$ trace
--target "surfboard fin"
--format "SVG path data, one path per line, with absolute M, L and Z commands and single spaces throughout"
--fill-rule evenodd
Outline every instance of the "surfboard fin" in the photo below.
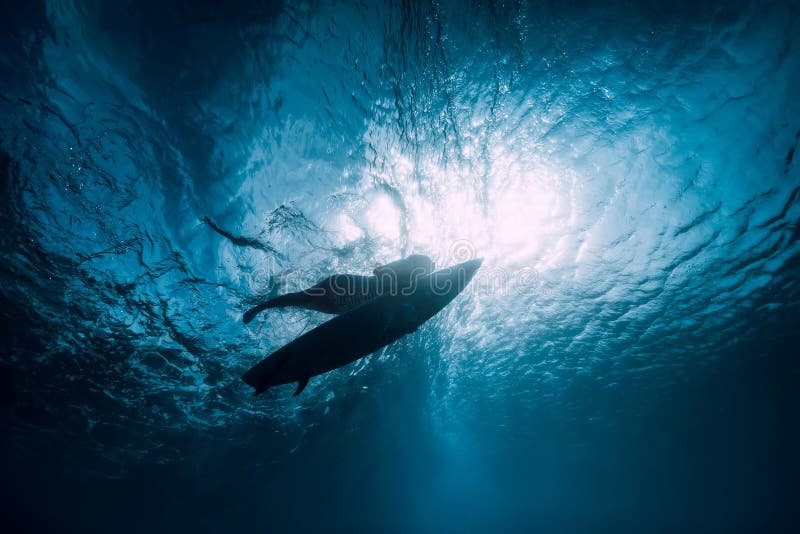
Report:
M 305 377 L 297 381 L 297 388 L 294 393 L 293 396 L 297 396 L 304 390 L 308 383 L 310 377 Z

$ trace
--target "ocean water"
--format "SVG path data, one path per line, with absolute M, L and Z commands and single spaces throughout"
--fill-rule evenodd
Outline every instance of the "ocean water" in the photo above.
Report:
M 797 2 L 525 1 L 227 2 L 34 0 L 2 3 L 0 14 L 0 251 L 0 417 L 4 532 L 783 532 L 798 528 L 800 331 L 800 6 Z M 376 266 L 413 253 L 428 254 L 439 267 L 480 256 L 484 266 L 464 293 L 417 332 L 347 367 L 313 379 L 300 397 L 284 385 L 255 398 L 240 378 L 246 369 L 327 317 L 304 309 L 269 310 L 244 326 L 241 313 L 270 295 L 299 290 L 332 273 L 368 274 Z

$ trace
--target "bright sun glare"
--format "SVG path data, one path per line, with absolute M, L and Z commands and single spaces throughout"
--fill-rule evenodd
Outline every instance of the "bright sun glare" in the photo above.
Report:
M 495 150 L 491 159 L 492 164 L 483 178 L 477 177 L 473 169 L 451 164 L 446 170 L 431 160 L 421 163 L 421 178 L 414 178 L 409 160 L 400 154 L 393 154 L 392 183 L 402 194 L 404 211 L 388 194 L 374 190 L 371 178 L 365 178 L 363 185 L 368 206 L 359 222 L 364 226 L 359 227 L 350 217 L 342 216 L 337 220 L 337 231 L 345 238 L 356 239 L 365 234 L 380 240 L 390 254 L 399 250 L 403 225 L 402 216 L 406 217 L 408 253 L 417 252 L 426 253 L 447 263 L 465 258 L 454 258 L 453 247 L 456 243 L 471 249 L 468 253 L 485 258 L 489 262 L 506 267 L 525 265 L 546 269 L 554 264 L 570 221 L 572 201 L 568 176 L 560 176 L 541 162 L 529 162 L 525 165 L 516 157 L 503 150 Z

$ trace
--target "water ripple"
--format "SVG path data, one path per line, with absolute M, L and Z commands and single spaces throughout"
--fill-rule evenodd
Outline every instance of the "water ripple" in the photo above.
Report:
M 280 436 L 275 454 L 290 454 L 336 410 L 395 381 L 418 380 L 424 385 L 428 414 L 443 436 L 480 423 L 491 406 L 499 429 L 521 414 L 557 405 L 567 418 L 579 411 L 570 394 L 595 382 L 611 390 L 636 387 L 644 375 L 674 381 L 717 358 L 734 341 L 750 334 L 749 317 L 797 310 L 800 197 L 796 157 L 800 111 L 792 90 L 799 82 L 795 12 L 754 6 L 737 18 L 699 12 L 691 25 L 677 16 L 654 20 L 645 9 L 630 14 L 631 28 L 612 24 L 615 10 L 551 13 L 545 7 L 399 2 L 377 10 L 368 5 L 265 8 L 242 13 L 169 11 L 162 19 L 176 23 L 136 35 L 147 16 L 125 28 L 118 14 L 53 1 L 43 15 L 48 27 L 24 50 L 8 46 L 3 65 L 20 71 L 1 86 L 2 288 L 5 321 L 21 326 L 5 342 L 1 365 L 18 392 L 12 407 L 18 440 L 32 434 L 63 434 L 103 456 L 106 476 L 121 476 L 128 461 L 170 462 L 182 457 L 181 447 L 155 435 L 215 428 L 223 439 L 255 423 Z M 282 389 L 252 401 L 238 379 L 243 369 L 323 319 L 298 311 L 274 312 L 248 327 L 241 324 L 241 312 L 263 295 L 296 289 L 336 271 L 370 272 L 375 265 L 409 253 L 429 253 L 441 266 L 466 253 L 487 258 L 475 288 L 417 333 L 353 367 L 316 379 L 299 401 Z M 201 35 L 214 34 L 218 49 L 210 50 Z M 180 30 L 182 46 L 167 37 Z

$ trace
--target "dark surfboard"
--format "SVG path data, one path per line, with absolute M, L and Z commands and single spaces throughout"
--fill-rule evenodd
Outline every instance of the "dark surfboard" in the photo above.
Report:
M 301 336 L 275 352 L 247 371 L 243 376 L 244 382 L 255 388 L 254 395 L 258 395 L 272 386 L 297 382 L 296 396 L 302 391 L 310 378 L 343 366 L 372 353 L 416 329 L 450 303 L 468 284 L 481 264 L 481 259 L 475 259 L 420 277 L 415 286 L 397 294 L 384 294 L 348 312 L 338 316 Z

